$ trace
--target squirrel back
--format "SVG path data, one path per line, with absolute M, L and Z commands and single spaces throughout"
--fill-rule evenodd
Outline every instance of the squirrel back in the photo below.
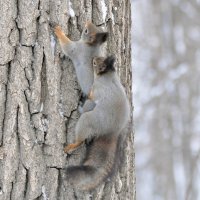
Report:
M 128 100 L 125 91 L 113 66 L 114 62 L 114 57 L 102 58 L 104 57 L 93 58 L 96 63 L 93 63 L 94 68 L 95 78 L 91 91 L 89 95 L 89 99 L 95 102 L 95 106 L 92 111 L 83 113 L 79 119 L 77 123 L 75 132 L 77 141 L 83 141 L 87 138 L 99 137 L 99 136 L 108 134 L 108 133 L 112 134 L 119 135 L 121 131 L 127 125 L 130 115 L 130 108 Z M 97 70 L 103 71 L 101 72 Z

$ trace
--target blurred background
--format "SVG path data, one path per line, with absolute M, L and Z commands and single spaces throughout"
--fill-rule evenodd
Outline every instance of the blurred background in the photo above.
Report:
M 200 200 L 200 0 L 132 0 L 132 24 L 133 82 L 134 119 L 135 127 L 136 164 L 137 200 Z

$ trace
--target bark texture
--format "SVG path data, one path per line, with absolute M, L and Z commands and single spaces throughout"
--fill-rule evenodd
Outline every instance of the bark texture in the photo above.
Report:
M 59 46 L 49 26 L 49 21 L 57 22 L 71 39 L 79 40 L 84 24 L 88 20 L 93 21 L 96 25 L 104 27 L 110 34 L 105 51 L 116 54 L 119 75 L 131 99 L 131 87 L 132 79 L 131 75 L 130 34 L 131 21 L 129 0 L 111 0 L 107 1 L 91 0 L 76 0 L 72 1 L 64 0 L 55 1 L 51 0 L 0 0 L 0 8 L 1 14 L 0 27 L 0 199 L 7 200 L 31 200 L 36 199 L 43 200 L 103 199 L 108 200 L 115 199 L 130 200 L 135 199 L 134 153 L 133 146 L 133 133 L 128 134 L 125 150 L 125 157 L 123 166 L 115 181 L 107 182 L 91 193 L 81 192 L 72 187 L 64 178 L 64 168 L 70 164 L 79 164 L 85 153 L 84 146 L 69 157 L 64 154 L 63 149 L 64 144 L 72 141 L 74 136 L 74 129 L 79 116 L 77 109 L 80 97 L 80 88 L 77 82 L 75 72 L 71 61 L 63 55 Z

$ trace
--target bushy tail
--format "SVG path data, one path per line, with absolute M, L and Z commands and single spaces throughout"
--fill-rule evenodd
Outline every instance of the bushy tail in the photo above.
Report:
M 117 157 L 119 146 L 120 137 L 115 136 L 110 136 L 106 135 L 108 136 L 102 136 L 98 138 L 95 139 L 87 148 L 86 157 L 82 165 L 78 166 L 71 166 L 66 169 L 66 172 L 67 178 L 75 187 L 80 189 L 83 190 L 91 190 L 95 188 L 101 183 L 107 179 L 112 173 L 114 169 L 116 169 L 115 165 L 117 161 Z

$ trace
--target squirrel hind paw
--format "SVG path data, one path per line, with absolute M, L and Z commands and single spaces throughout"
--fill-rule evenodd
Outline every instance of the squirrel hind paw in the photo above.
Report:
M 80 142 L 78 142 L 70 144 L 64 147 L 64 152 L 67 153 L 71 153 L 77 149 L 79 148 L 79 146 L 84 142 L 82 141 Z
M 94 139 L 95 138 L 88 138 L 85 140 L 85 144 L 88 146 L 89 146 L 93 143 Z

